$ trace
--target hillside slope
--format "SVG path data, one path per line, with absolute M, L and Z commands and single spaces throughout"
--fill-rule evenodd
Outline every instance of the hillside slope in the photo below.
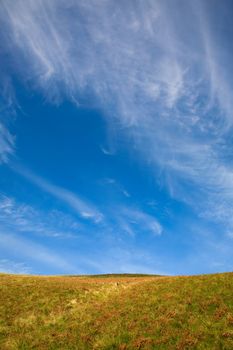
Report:
M 221 274 L 184 277 L 124 276 L 74 277 L 49 277 L 21 276 L 0 274 L 0 349 L 123 349 L 233 349 L 233 273 Z

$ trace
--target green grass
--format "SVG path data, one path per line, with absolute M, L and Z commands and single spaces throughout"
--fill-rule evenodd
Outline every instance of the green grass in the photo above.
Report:
M 11 275 L 0 274 L 0 349 L 110 349 L 229 349 L 233 349 L 233 273 L 184 277 L 165 277 L 128 275 L 90 276 L 47 277 Z

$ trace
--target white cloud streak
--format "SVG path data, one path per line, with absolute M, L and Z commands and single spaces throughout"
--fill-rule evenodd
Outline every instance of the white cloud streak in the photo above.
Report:
M 68 215 L 58 211 L 53 210 L 42 212 L 29 205 L 22 203 L 17 203 L 14 198 L 1 195 L 0 198 L 0 227 L 3 231 L 6 227 L 10 231 L 20 233 L 27 233 L 44 237 L 48 237 L 64 239 L 78 238 L 79 234 L 83 229 L 82 224 L 78 222 Z
M 138 233 L 150 233 L 156 236 L 161 235 L 163 231 L 162 225 L 160 223 L 155 217 L 141 210 L 133 208 L 126 207 L 122 207 L 115 211 L 117 212 L 116 219 L 117 223 L 118 223 L 117 227 L 121 229 L 122 231 L 127 233 L 133 236 Z
M 52 184 L 43 178 L 42 178 L 21 166 L 15 166 L 14 169 L 16 171 L 44 191 L 50 194 L 64 203 L 74 210 L 81 217 L 85 219 L 89 219 L 93 221 L 97 224 L 102 221 L 104 217 L 102 213 L 97 210 L 93 205 L 82 199 L 76 194 L 66 189 Z
M 8 160 L 10 155 L 12 155 L 14 151 L 14 138 L 3 124 L 0 121 L 0 164 L 3 163 L 7 163 Z
M 30 273 L 31 270 L 30 269 L 24 262 L 18 262 L 7 259 L 0 259 L 0 272 L 2 273 L 21 274 L 26 274 Z
M 41 244 L 33 242 L 28 239 L 24 237 L 19 237 L 16 235 L 11 234 L 7 231 L 3 232 L 1 229 L 0 236 L 0 243 L 1 249 L 8 253 L 11 252 L 11 256 L 17 254 L 18 257 L 25 258 L 44 264 L 51 267 L 59 269 L 62 272 L 67 272 L 71 273 L 74 271 L 74 267 L 70 264 L 63 258 L 46 247 Z
M 114 188 L 126 197 L 128 198 L 131 197 L 130 193 L 116 180 L 113 178 L 105 178 L 103 181 L 103 183 L 106 183 L 109 187 Z

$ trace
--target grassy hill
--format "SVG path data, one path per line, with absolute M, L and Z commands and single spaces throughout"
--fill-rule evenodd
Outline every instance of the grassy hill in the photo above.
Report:
M 184 277 L 166 277 L 127 275 L 118 275 L 83 277 L 68 276 L 54 277 L 21 276 L 0 274 L 0 349 L 117 349 L 121 350 L 130 349 L 233 349 L 233 273 L 222 274 Z

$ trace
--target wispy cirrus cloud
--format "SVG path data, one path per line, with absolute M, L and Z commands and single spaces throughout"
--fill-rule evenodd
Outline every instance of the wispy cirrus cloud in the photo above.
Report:
M 109 187 L 116 189 L 118 191 L 126 197 L 131 197 L 130 193 L 115 179 L 113 178 L 105 178 L 104 180 L 103 178 L 103 183 L 109 185 Z
M 12 135 L 2 123 L 0 121 L 0 164 L 2 163 L 6 163 L 8 160 L 9 156 L 13 154 L 14 150 L 14 138 Z
M 233 167 L 230 155 L 231 143 L 229 136 L 232 129 L 232 94 L 233 90 L 232 81 L 231 55 L 229 51 L 217 37 L 208 12 L 208 2 L 195 1 L 191 5 L 185 1 L 179 1 L 179 12 L 176 11 L 176 2 L 139 1 L 115 2 L 110 0 L 101 2 L 95 0 L 74 2 L 70 1 L 24 1 L 18 0 L 11 3 L 4 1 L 0 5 L 3 28 L 7 28 L 1 36 L 4 41 L 10 40 L 11 46 L 5 45 L 6 53 L 11 55 L 17 53 L 18 61 L 23 62 L 20 66 L 15 63 L 15 71 L 25 83 L 40 90 L 47 99 L 56 103 L 65 99 L 84 105 L 91 95 L 94 106 L 102 109 L 109 123 L 113 124 L 119 135 L 127 136 L 129 149 L 140 155 L 140 160 L 149 163 L 152 173 L 160 174 L 171 195 L 189 204 L 201 215 L 205 212 L 213 213 L 212 220 L 218 219 L 222 223 L 226 221 L 226 216 L 214 215 L 224 211 L 230 219 L 233 186 L 232 179 Z M 30 179 L 45 190 L 65 202 L 84 217 L 90 217 L 97 221 L 101 219 L 101 214 L 69 191 L 50 184 L 34 176 Z M 196 188 L 190 192 L 188 184 Z M 219 10 L 225 12 L 225 5 Z M 232 225 L 229 219 L 227 224 Z M 108 153 L 104 147 L 103 152 Z
M 6 77 L 4 73 L 4 64 L 1 60 L 1 54 L 0 57 L 0 63 L 3 68 L 0 74 L 0 88 L 1 92 L 0 97 L 0 164 L 7 163 L 15 151 L 15 136 L 11 133 L 9 129 L 9 125 L 11 121 L 16 115 L 16 111 L 19 107 L 16 101 L 14 90 L 11 81 L 10 77 Z
M 67 272 L 71 273 L 72 272 L 77 271 L 72 264 L 68 262 L 65 258 L 60 256 L 59 254 L 54 252 L 50 249 L 46 247 L 42 244 L 36 243 L 24 237 L 20 237 L 16 234 L 13 234 L 6 230 L 6 231 L 1 230 L 0 235 L 0 239 L 1 251 L 4 251 L 4 253 L 11 253 L 12 255 L 16 255 L 22 259 L 24 258 L 29 259 L 32 261 L 36 261 L 42 264 L 47 265 L 47 268 L 52 267 L 57 269 L 61 272 Z
M 30 205 L 23 203 L 18 203 L 14 198 L 0 194 L 0 227 L 2 231 L 6 229 L 9 231 L 19 233 L 28 233 L 45 237 L 59 238 L 63 239 L 78 238 L 80 233 L 83 229 L 83 225 L 68 215 L 53 209 L 47 212 L 43 212 Z
M 100 147 L 101 150 L 104 154 L 110 156 L 115 154 L 110 150 L 109 150 L 104 147 Z
M 23 262 L 18 262 L 7 259 L 0 259 L 0 271 L 4 273 L 22 274 L 26 274 L 30 273 L 31 269 Z
M 3 22 L 8 27 L 11 40 L 15 43 L 14 49 L 18 49 L 18 54 L 29 63 L 27 77 L 32 80 L 50 96 L 56 100 L 65 96 L 71 99 L 83 99 L 89 91 L 97 97 L 97 103 L 109 111 L 114 106 L 117 110 L 117 118 L 121 118 L 122 123 L 132 124 L 136 122 L 142 109 L 152 107 L 153 103 L 162 100 L 165 105 L 171 107 L 182 94 L 184 90 L 184 77 L 187 67 L 178 62 L 182 57 L 177 56 L 176 39 L 168 17 L 167 9 L 157 2 L 153 3 L 148 1 L 143 6 L 140 1 L 115 4 L 113 1 L 105 1 L 100 4 L 96 1 L 81 2 L 77 3 L 69 2 L 68 3 L 52 1 L 48 3 L 44 1 L 35 2 L 28 0 L 26 7 L 24 2 L 17 0 L 13 5 L 3 2 L 1 8 Z M 19 73 L 23 67 L 16 66 Z M 163 29 L 163 40 L 159 33 Z M 140 99 L 137 104 L 137 98 L 140 94 Z
M 116 209 L 116 213 L 115 217 L 117 224 L 116 229 L 134 236 L 139 233 L 140 235 L 142 232 L 147 233 L 157 236 L 161 235 L 163 231 L 163 227 L 157 218 L 149 214 L 142 210 L 137 208 L 133 208 L 128 206 L 129 207 L 121 207 Z
M 87 201 L 82 199 L 76 194 L 64 188 L 55 185 L 51 183 L 43 178 L 20 166 L 14 166 L 14 170 L 16 171 L 44 191 L 50 194 L 63 202 L 75 211 L 80 216 L 85 219 L 89 219 L 96 223 L 98 223 L 102 221 L 104 217 L 102 213 L 93 205 Z

